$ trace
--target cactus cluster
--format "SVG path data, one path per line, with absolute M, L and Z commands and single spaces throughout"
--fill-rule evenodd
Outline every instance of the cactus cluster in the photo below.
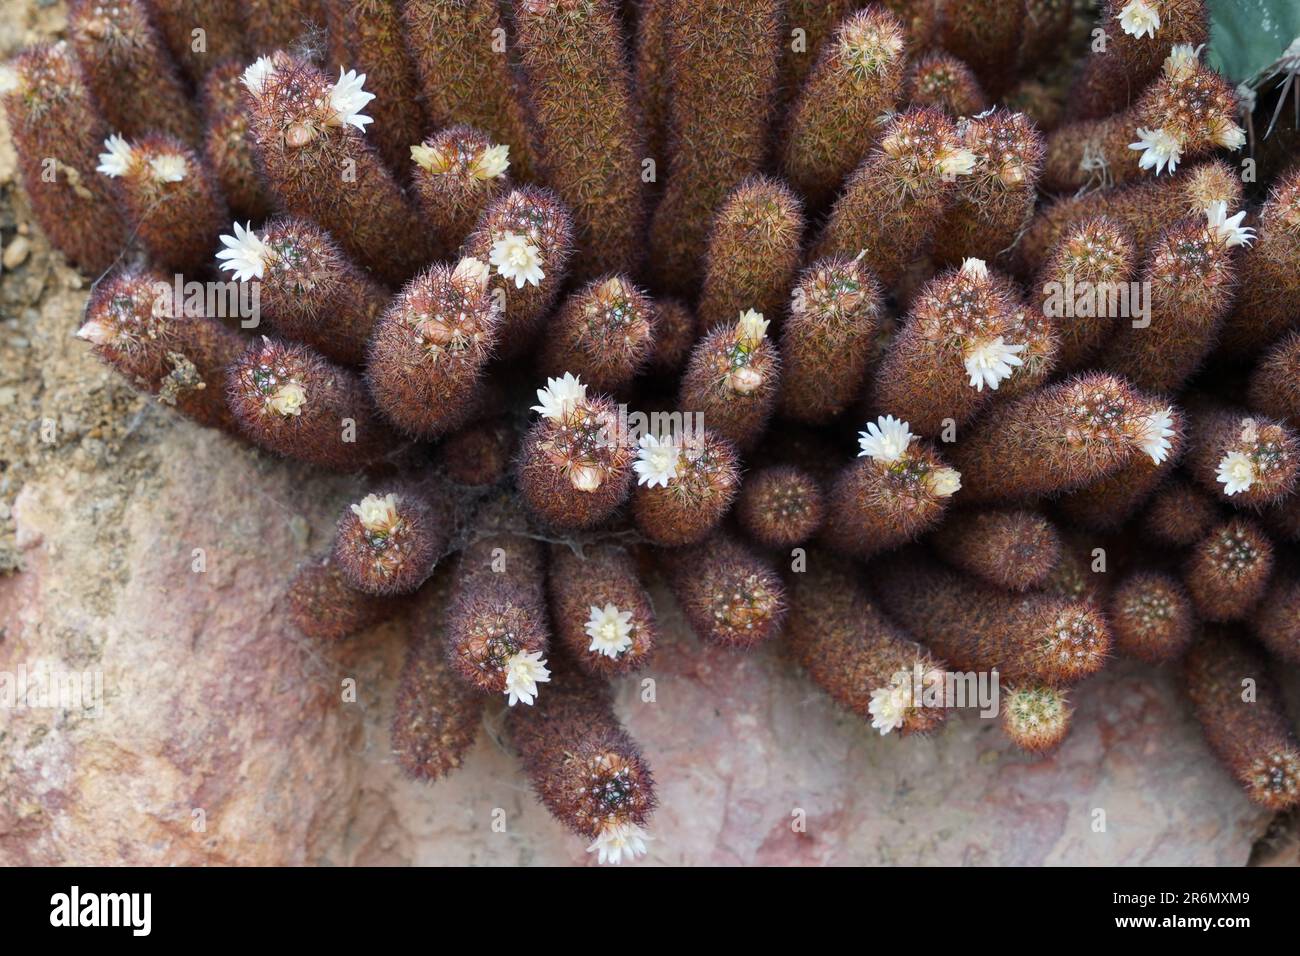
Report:
M 1300 660 L 1299 590 L 1288 552 L 1300 538 L 1300 167 L 1244 173 L 1244 111 L 1232 86 L 1206 64 L 1207 14 L 1202 0 L 1111 0 L 1100 13 L 1105 52 L 1069 0 L 896 0 L 816 4 L 801 0 L 302 0 L 260 3 L 73 0 L 66 41 L 30 48 L 6 66 L 3 100 L 32 217 L 72 264 L 98 279 L 78 333 L 107 365 L 192 419 L 282 456 L 362 476 L 366 487 L 341 511 L 334 545 L 285 583 L 292 620 L 306 635 L 332 642 L 399 614 L 411 635 L 392 724 L 393 751 L 407 774 L 432 782 L 460 765 L 492 698 L 509 708 L 505 729 L 540 800 L 604 862 L 643 854 L 658 798 L 649 764 L 619 721 L 609 682 L 645 670 L 664 639 L 647 586 L 662 578 L 699 639 L 733 654 L 780 645 L 831 699 L 884 735 L 938 732 L 953 706 L 925 692 L 957 672 L 1004 677 L 1001 727 L 1016 747 L 1041 755 L 1061 744 L 1087 681 L 1119 653 L 1158 666 L 1185 658 L 1184 684 L 1213 750 L 1255 801 L 1275 809 L 1300 804 L 1300 752 L 1271 687 L 1279 662 Z M 189 281 L 257 305 L 251 315 L 187 297 Z

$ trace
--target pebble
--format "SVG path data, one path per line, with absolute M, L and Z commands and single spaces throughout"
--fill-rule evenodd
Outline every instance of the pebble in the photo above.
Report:
M 0 260 L 6 270 L 15 270 L 26 261 L 31 251 L 31 244 L 29 239 L 22 235 L 17 235 L 4 251 L 3 256 Z

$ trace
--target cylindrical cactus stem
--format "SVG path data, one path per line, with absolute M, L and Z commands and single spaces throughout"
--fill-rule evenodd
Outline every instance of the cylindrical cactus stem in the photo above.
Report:
M 133 144 L 114 134 L 105 141 L 97 172 L 118 181 L 119 193 L 128 221 L 153 262 L 179 272 L 197 270 L 208 263 L 228 213 L 212 172 L 198 155 L 181 141 L 167 135 L 150 135 Z
M 1093 543 L 1078 533 L 1066 533 L 1060 559 L 1056 566 L 1043 584 L 1042 594 L 1086 603 L 1101 611 L 1105 608 L 1110 591 L 1109 576 L 1099 570 Z
M 781 144 L 780 165 L 796 190 L 813 206 L 825 203 L 873 145 L 881 130 L 880 119 L 893 110 L 901 95 L 906 61 L 904 28 L 891 13 L 873 6 L 846 17 L 823 47 L 810 76 L 791 107 Z
M 1135 514 L 1173 469 L 1182 455 L 1185 443 L 1186 417 L 1177 409 L 1171 407 L 1165 436 L 1170 446 L 1163 460 L 1158 462 L 1148 455 L 1138 455 L 1118 471 L 1092 484 L 1068 493 L 1058 500 L 1057 507 L 1068 520 L 1079 527 L 1100 532 L 1116 532 Z
M 1013 302 L 1011 317 L 1005 341 L 1024 343 L 1024 349 L 1017 354 L 1023 364 L 1016 367 L 1012 376 L 1003 381 L 993 397 L 995 401 L 1005 401 L 1028 393 L 1039 388 L 1054 376 L 1058 364 L 1059 338 L 1055 323 L 1045 315 L 1039 305 L 1026 303 L 1021 297 L 1020 286 L 1008 279 L 1003 279 Z
M 768 320 L 752 309 L 743 313 L 733 326 L 721 326 L 708 333 L 695 347 L 681 381 L 678 406 L 689 414 L 696 414 L 704 424 L 745 451 L 755 446 L 765 430 L 774 409 L 779 389 L 780 360 L 776 348 L 767 337 Z
M 748 650 L 780 634 L 787 610 L 785 588 L 778 573 L 768 562 L 738 541 L 719 531 L 702 543 L 669 555 L 671 586 L 685 618 L 698 637 L 706 643 L 738 650 Z
M 913 57 L 937 44 L 942 13 L 941 4 L 928 0 L 880 0 L 880 5 L 887 9 L 897 17 L 907 30 L 908 53 Z
M 242 60 L 231 60 L 210 71 L 203 83 L 201 96 L 205 121 L 204 140 L 204 156 L 232 210 L 239 218 L 258 221 L 270 214 L 272 203 L 257 167 L 252 146 L 248 139 L 249 119 L 244 107 L 244 90 L 242 75 L 245 65 Z
M 750 537 L 762 546 L 777 549 L 787 549 L 810 540 L 820 529 L 826 514 L 825 496 L 817 479 L 807 471 L 792 465 L 773 465 L 754 471 L 745 480 L 737 510 L 738 521 Z
M 515 25 L 537 133 L 541 164 L 551 185 L 573 212 L 577 235 L 576 273 L 589 278 L 605 272 L 638 272 L 642 257 L 646 207 L 641 165 L 647 157 L 640 112 L 633 97 L 631 74 L 625 59 L 622 28 L 614 0 L 526 0 L 515 8 Z
M 311 46 L 310 37 L 326 27 L 327 22 L 321 0 L 242 0 L 244 28 L 252 54 L 268 54 L 278 49 L 284 49 L 292 52 L 305 51 Z M 340 64 L 328 64 L 332 67 Z
M 913 436 L 907 423 L 884 415 L 860 433 L 860 457 L 838 474 L 828 495 L 828 518 L 823 529 L 823 538 L 838 551 L 864 558 L 911 541 L 939 522 L 947 508 L 949 498 L 962 487 L 962 476 L 946 464 L 930 444 Z
M 943 524 L 931 538 L 934 552 L 945 561 L 992 586 L 1012 591 L 1025 591 L 1042 586 L 1060 561 L 1064 545 L 1060 533 L 1047 518 L 1036 512 L 1023 509 L 982 509 L 959 512 Z
M 1068 734 L 1074 709 L 1069 706 L 1066 689 L 1029 683 L 1003 690 L 1001 708 L 1001 727 L 1009 739 L 1020 749 L 1034 755 L 1046 755 L 1058 748 Z
M 1259 211 L 1257 240 L 1240 258 L 1240 289 L 1231 318 L 1225 327 L 1220 347 L 1225 353 L 1236 356 L 1249 355 L 1265 347 L 1294 325 L 1300 309 L 1300 166 L 1296 166 L 1281 175 L 1272 187 L 1268 198 Z
M 702 0 L 692 3 L 671 3 L 668 14 L 669 24 L 672 145 L 666 189 L 653 218 L 650 235 L 652 259 L 665 290 L 677 294 L 690 291 L 700 277 L 709 226 L 724 197 L 747 176 L 756 172 L 763 161 L 776 97 L 782 6 L 777 0 Z
M 1143 267 L 1141 288 L 1147 289 L 1146 314 L 1121 323 L 1098 359 L 1103 368 L 1127 377 L 1137 386 L 1163 392 L 1175 391 L 1195 372 L 1212 349 L 1233 300 L 1236 276 L 1232 248 L 1249 240 L 1249 231 L 1237 226 L 1242 214 L 1226 219 L 1224 204 L 1216 204 L 1201 222 L 1191 218 L 1168 227 L 1149 253 Z
M 567 275 L 568 261 L 574 249 L 574 225 L 568 210 L 551 190 L 533 187 L 518 187 L 490 202 L 461 246 L 460 255 L 476 258 L 492 265 L 491 289 L 503 308 L 503 325 L 499 339 L 501 355 L 508 358 L 521 355 L 535 343 L 540 324 L 554 306 Z
M 671 298 L 659 298 L 654 303 L 655 313 L 652 351 L 647 370 L 655 375 L 673 375 L 683 368 L 695 343 L 697 326 L 694 314 L 682 301 Z
M 142 0 L 115 0 L 110 4 L 99 0 L 71 0 L 68 13 L 68 31 L 90 93 L 111 129 L 133 140 L 154 132 L 172 136 L 197 147 L 201 142 L 199 122 L 176 67 Z
M 486 698 L 454 674 L 447 660 L 439 613 L 441 609 L 435 589 L 428 588 L 418 596 L 406 622 L 409 642 L 398 680 L 394 714 L 390 730 L 391 749 L 398 765 L 407 777 L 431 783 L 445 776 L 460 766 L 477 739 Z
M 905 324 L 894 338 L 874 378 L 874 404 L 909 421 L 921 434 L 936 435 L 950 419 L 959 426 L 971 420 L 988 402 L 993 391 L 1025 364 L 1021 354 L 1029 348 L 1028 342 L 1017 334 L 1019 300 L 1012 282 L 989 271 L 983 260 L 969 258 L 960 269 L 946 273 L 928 283 L 918 294 Z
M 265 338 L 252 343 L 230 368 L 226 397 L 241 431 L 257 444 L 273 452 L 337 470 L 351 470 L 372 465 L 399 446 L 398 436 L 382 421 L 359 375 L 332 363 L 309 346 Z
M 621 393 L 650 361 L 654 347 L 657 313 L 654 303 L 625 276 L 615 275 L 594 280 L 570 296 L 547 323 L 538 364 L 545 374 L 557 376 L 570 369 L 591 388 L 606 393 Z
M 389 620 L 406 606 L 403 598 L 377 596 L 360 591 L 349 585 L 330 555 L 326 554 L 303 563 L 297 570 L 286 592 L 290 618 L 299 631 L 307 637 L 328 642 L 340 641 Z
M 607 519 L 628 497 L 634 477 L 636 442 L 613 401 L 605 396 L 587 396 L 587 386 L 567 371 L 562 378 L 550 378 L 545 388 L 536 390 L 540 404 L 532 408 L 541 414 L 524 439 L 518 466 L 517 482 L 522 498 L 532 512 L 548 525 L 560 529 L 589 528 Z
M 788 107 L 801 92 L 809 75 L 825 54 L 828 41 L 846 18 L 852 15 L 857 0 L 786 0 L 785 24 L 781 39 L 778 99 L 781 107 Z M 904 44 L 908 37 L 903 29 Z
M 641 581 L 632 555 L 618 546 L 593 544 L 585 546 L 580 554 L 566 545 L 552 545 L 549 564 L 548 583 L 551 615 L 556 638 L 582 670 L 594 677 L 607 677 L 630 673 L 646 666 L 657 640 L 658 628 L 652 603 Z
M 497 0 L 408 0 L 402 5 L 406 26 L 405 40 L 417 74 L 425 110 L 435 129 L 463 122 L 483 131 L 495 142 L 508 146 L 515 173 L 521 180 L 532 180 L 537 173 L 536 152 L 526 115 L 521 84 L 512 67 L 507 51 L 507 32 Z
M 1263 645 L 1274 655 L 1292 665 L 1300 665 L 1300 579 L 1291 574 L 1280 574 L 1274 577 L 1273 582 L 1252 619 L 1252 626 L 1255 634 Z
M 1249 403 L 1252 409 L 1284 422 L 1293 429 L 1300 428 L 1300 331 L 1286 334 L 1262 355 L 1253 372 L 1249 384 Z
M 99 274 L 113 263 L 126 244 L 127 231 L 111 187 L 95 171 L 104 138 L 109 135 L 88 92 L 83 72 L 66 43 L 36 45 L 21 52 L 11 64 L 12 74 L 0 92 L 17 156 L 18 167 L 31 210 L 42 232 L 79 270 Z
M 1219 511 L 1212 497 L 1182 478 L 1174 478 L 1159 487 L 1148 504 L 1142 524 L 1143 531 L 1163 544 L 1175 547 L 1187 547 L 1202 539 L 1220 519 Z
M 967 501 L 1025 500 L 1077 489 L 1118 473 L 1143 454 L 1159 465 L 1170 454 L 1174 410 L 1136 391 L 1120 378 L 1103 374 L 1086 374 L 1044 387 L 1027 395 L 996 407 L 961 438 L 953 452 L 954 465 L 962 472 Z
M 1179 163 L 1211 153 L 1218 148 L 1239 149 L 1246 143 L 1244 130 L 1236 123 L 1239 100 L 1223 76 L 1199 62 L 1199 47 L 1175 46 L 1165 61 L 1161 77 L 1151 84 L 1128 110 L 1097 120 L 1080 121 L 1060 126 L 1048 136 L 1043 181 L 1047 189 L 1064 192 L 1095 184 L 1109 185 L 1144 178 L 1151 169 L 1157 177 L 1167 169 L 1172 174 Z
M 1086 603 L 1040 593 L 1014 594 L 981 584 L 934 564 L 892 559 L 873 564 L 877 590 L 889 615 L 956 671 L 998 671 L 1003 681 L 1040 683 L 1057 687 L 1071 685 L 1097 672 L 1105 664 L 1113 640 L 1101 610 Z
M 1276 421 L 1240 411 L 1214 407 L 1199 411 L 1193 418 L 1193 434 L 1186 466 L 1191 477 L 1220 500 L 1240 508 L 1256 508 L 1281 501 L 1294 491 L 1300 466 L 1300 441 L 1291 429 Z
M 236 430 L 225 396 L 228 368 L 244 351 L 244 340 L 217 320 L 187 309 L 171 278 L 154 271 L 127 269 L 98 281 L 90 297 L 78 337 L 89 342 L 100 359 L 120 372 L 139 390 L 158 395 L 160 400 L 201 424 Z
M 894 285 L 924 250 L 952 198 L 957 177 L 971 173 L 976 157 L 963 146 L 953 121 L 939 109 L 923 108 L 900 112 L 888 124 L 879 143 L 851 175 L 833 208 L 813 254 L 822 257 L 834 254 L 854 256 L 865 250 L 865 263 L 887 285 Z
M 737 453 L 730 442 L 705 427 L 688 433 L 661 436 L 647 435 L 640 437 L 635 468 L 638 480 L 632 498 L 632 514 L 640 532 L 656 545 L 670 547 L 697 543 L 709 535 L 729 509 L 740 485 L 740 478 Z
M 534 539 L 508 534 L 495 534 L 478 539 L 462 551 L 454 571 L 451 600 L 445 618 L 448 661 L 456 675 L 482 693 L 505 694 L 509 706 L 533 704 L 539 693 L 539 685 L 550 680 L 546 657 L 550 636 L 545 604 L 545 554 Z
M 419 84 L 406 46 L 401 3 L 397 0 L 324 0 L 331 38 L 346 55 L 345 64 L 364 76 L 367 87 L 376 97 L 369 111 L 374 114 L 375 124 L 371 132 L 379 152 L 392 171 L 404 173 L 409 169 L 410 147 L 419 141 L 426 127 L 419 99 Z
M 247 53 L 238 0 L 145 0 L 145 5 L 149 9 L 171 55 L 190 80 L 197 84 L 226 60 L 243 60 Z
M 309 62 L 278 51 L 253 63 L 244 73 L 250 122 L 249 134 L 270 191 L 289 214 L 313 219 L 342 244 L 349 255 L 388 284 L 401 284 L 432 257 L 432 245 L 412 206 L 363 133 L 372 118 L 362 112 L 374 96 L 362 89 L 363 78 L 351 70 L 333 81 Z
M 500 331 L 501 317 L 488 286 L 488 266 L 482 261 L 468 257 L 455 264 L 435 264 L 408 283 L 377 322 L 369 342 L 367 377 L 372 395 L 385 417 L 404 431 L 416 436 L 433 437 L 459 427 L 476 411 L 485 369 Z
M 966 63 L 945 51 L 935 50 L 925 54 L 913 63 L 906 78 L 905 97 L 908 106 L 940 109 L 954 117 L 980 114 L 990 106 L 988 98 L 974 73 Z
M 473 420 L 458 430 L 446 436 L 438 445 L 438 460 L 445 474 L 452 482 L 471 487 L 487 487 L 502 481 L 509 473 L 516 447 L 518 435 L 513 423 L 503 416 L 486 420 Z
M 1300 804 L 1300 746 L 1289 722 L 1282 697 L 1264 657 L 1244 644 L 1216 632 L 1199 641 L 1189 652 L 1184 667 L 1185 687 L 1194 711 L 1212 751 L 1255 803 L 1272 811 L 1283 811 Z
M 1037 65 L 1048 59 L 1055 57 L 1066 44 L 1074 14 L 1074 0 L 1026 0 L 1024 21 L 1018 60 L 1020 70 Z
M 1180 658 L 1194 639 L 1197 623 L 1191 599 L 1187 591 L 1175 576 L 1159 571 L 1138 571 L 1127 576 L 1110 597 L 1109 618 L 1114 634 L 1116 649 L 1121 653 L 1152 664 L 1166 663 Z
M 616 864 L 633 861 L 647 852 L 647 825 L 657 803 L 652 773 L 635 741 L 623 730 L 614 713 L 608 684 L 584 674 L 570 663 L 557 667 L 555 683 L 533 708 L 517 708 L 510 713 L 507 725 L 536 796 L 559 822 L 588 841 L 587 852 L 597 854 L 598 862 Z
M 925 698 L 925 681 L 943 683 L 945 666 L 888 619 L 860 582 L 861 575 L 849 564 L 824 553 L 812 553 L 806 571 L 791 576 L 790 609 L 786 627 L 791 652 L 813 682 L 841 706 L 866 721 L 883 736 L 897 729 L 901 735 L 925 734 L 937 729 L 947 716 L 943 695 L 928 703 Z
M 746 179 L 731 192 L 718 211 L 710 232 L 705 275 L 697 310 L 701 334 L 734 321 L 736 315 L 750 308 L 765 315 L 777 315 L 788 299 L 799 262 L 803 218 L 800 200 L 780 181 L 762 176 Z
M 1107 0 L 1097 27 L 1105 33 L 1105 47 L 1096 47 L 1088 58 L 1067 99 L 1071 114 L 1078 119 L 1092 119 L 1104 117 L 1123 109 L 1131 97 L 1158 76 L 1171 47 L 1177 44 L 1203 45 L 1208 38 L 1208 18 L 1204 0 Z
M 980 257 L 992 261 L 1010 250 L 1032 214 L 1045 146 L 1042 134 L 1025 114 L 1000 108 L 958 121 L 958 129 L 963 145 L 976 156 L 971 174 L 958 179 L 954 202 L 936 232 L 932 252 L 937 264 L 957 264 L 967 257 Z
M 352 263 L 333 239 L 311 221 L 294 218 L 278 218 L 267 222 L 259 232 L 235 222 L 229 234 L 220 237 L 225 248 L 216 255 L 223 269 L 257 289 L 259 307 L 279 336 L 313 346 L 328 358 L 351 365 L 362 365 L 371 331 L 390 301 L 387 290 Z
M 437 487 L 407 484 L 369 493 L 343 510 L 337 523 L 333 559 L 347 582 L 353 587 L 368 593 L 383 595 L 412 593 L 424 583 L 447 550 L 452 530 L 452 513 Z
M 1043 313 L 1054 321 L 1059 342 L 1058 367 L 1066 372 L 1080 369 L 1104 346 L 1121 319 L 1118 307 L 1121 292 L 1132 289 L 1130 282 L 1136 268 L 1136 249 L 1130 234 L 1117 222 L 1104 216 L 1085 220 L 1070 228 L 1053 247 L 1037 278 L 1030 297 L 1031 302 L 1041 302 Z
M 947 0 L 942 6 L 939 45 L 967 62 L 979 77 L 983 86 L 996 98 L 1013 82 L 1024 28 L 1025 3 L 1007 3 L 1002 0 Z
M 636 100 L 643 119 L 646 141 L 646 156 L 654 159 L 657 167 L 665 169 L 669 168 L 670 106 L 671 99 L 669 53 L 670 46 L 669 31 L 671 0 L 640 0 L 637 7 L 633 61 Z
M 799 275 L 781 331 L 782 384 L 778 409 L 783 418 L 806 423 L 825 423 L 846 409 L 860 395 L 883 321 L 882 290 L 862 259 L 836 256 L 814 262 Z
M 493 144 L 486 134 L 463 124 L 442 129 L 410 148 L 412 186 L 434 239 L 436 256 L 440 259 L 450 257 L 469 234 L 490 202 L 511 189 L 511 181 L 506 171 L 510 165 L 509 147 L 503 144 Z
M 1273 543 L 1261 527 L 1251 519 L 1235 518 L 1211 530 L 1194 548 L 1188 558 L 1184 572 L 1184 580 L 1198 615 L 1202 620 L 1218 622 L 1245 619 L 1264 595 L 1273 571 L 1275 560 Z

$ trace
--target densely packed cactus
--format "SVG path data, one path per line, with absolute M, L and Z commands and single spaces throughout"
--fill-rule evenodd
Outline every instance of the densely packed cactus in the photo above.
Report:
M 1237 93 L 1206 61 L 1207 13 L 1202 0 L 1110 0 L 1101 13 L 1102 53 L 1069 0 L 891 0 L 878 4 L 797 0 L 431 0 L 233 4 L 232 0 L 75 0 L 66 41 L 27 50 L 6 67 L 3 100 L 32 217 L 72 264 L 98 278 L 78 335 L 132 384 L 195 420 L 289 458 L 365 476 L 366 488 L 342 511 L 332 552 L 309 560 L 286 585 L 290 618 L 306 635 L 333 642 L 397 615 L 411 636 L 392 721 L 392 751 L 408 775 L 432 782 L 461 764 L 487 707 L 507 707 L 509 737 L 540 800 L 604 862 L 642 855 L 658 798 L 648 762 L 620 723 L 608 683 L 646 669 L 665 640 L 646 584 L 664 579 L 699 639 L 731 654 L 780 644 L 830 698 L 883 735 L 940 732 L 954 702 L 927 693 L 961 671 L 1006 678 L 1000 724 L 1013 745 L 1040 756 L 1061 745 L 1087 681 L 1117 652 L 1157 666 L 1186 657 L 1185 685 L 1213 749 L 1254 800 L 1275 809 L 1300 803 L 1297 743 L 1271 690 L 1276 661 L 1300 660 L 1297 583 L 1287 553 L 1300 535 L 1300 169 L 1238 163 L 1246 141 Z M 1242 679 L 1258 682 L 1261 696 L 1237 699 Z

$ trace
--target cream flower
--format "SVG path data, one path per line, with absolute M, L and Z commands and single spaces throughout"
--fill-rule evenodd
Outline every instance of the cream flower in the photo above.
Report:
M 352 504 L 349 509 L 359 518 L 362 525 L 366 530 L 377 533 L 387 533 L 398 521 L 396 494 L 390 493 L 383 496 L 372 494 L 365 496 L 359 504 Z
M 257 96 L 261 95 L 265 87 L 266 80 L 276 71 L 271 56 L 261 56 L 243 72 L 241 79 L 244 85 L 250 92 Z
M 576 407 L 586 399 L 586 387 L 574 374 L 566 372 L 562 378 L 548 378 L 546 387 L 536 391 L 540 405 L 532 406 L 530 410 L 540 413 L 543 417 L 556 422 L 562 421 L 570 415 Z
M 236 279 L 243 281 L 255 278 L 259 279 L 263 277 L 266 264 L 270 256 L 270 249 L 256 233 L 252 231 L 250 222 L 242 226 L 237 221 L 233 225 L 234 235 L 222 235 L 219 240 L 226 248 L 218 252 L 216 258 L 221 261 L 220 268 L 233 273 Z
M 111 326 L 92 319 L 83 324 L 75 335 L 79 338 L 96 345 L 102 345 L 115 337 L 115 331 Z
M 859 432 L 860 457 L 866 456 L 883 463 L 893 463 L 902 458 L 913 438 L 908 423 L 895 418 L 890 414 L 878 418 L 876 422 L 867 424 L 866 431 Z
M 1229 246 L 1249 245 L 1255 239 L 1254 230 L 1249 227 L 1242 227 L 1241 224 L 1246 214 L 1244 210 L 1231 217 L 1227 217 L 1227 203 L 1222 199 L 1209 204 L 1205 210 L 1208 227 L 1215 237 Z
M 505 664 L 506 682 L 505 692 L 508 696 L 508 705 L 512 707 L 521 700 L 524 704 L 532 705 L 538 692 L 538 684 L 550 681 L 550 673 L 540 652 L 527 653 L 520 651 L 513 655 Z
M 542 266 L 542 258 L 540 250 L 521 235 L 508 231 L 492 244 L 489 261 L 504 278 L 514 280 L 516 288 L 522 288 L 525 284 L 538 285 L 545 276 Z
M 950 497 L 961 489 L 961 475 L 959 471 L 950 467 L 943 467 L 933 470 L 926 475 L 925 482 L 932 493 L 939 497 Z
M 491 146 L 483 151 L 470 167 L 470 174 L 480 180 L 487 180 L 503 176 L 510 164 L 508 156 L 510 151 L 508 145 L 501 144 Z
M 448 165 L 442 152 L 429 145 L 421 143 L 410 147 L 411 160 L 428 171 L 443 173 L 447 171 Z
M 1015 367 L 1024 364 L 1018 353 L 1026 348 L 1025 344 L 1010 345 L 1000 336 L 994 339 L 974 343 L 966 349 L 964 360 L 965 369 L 970 376 L 970 385 L 980 392 L 986 385 L 996 391 L 1000 382 L 1011 376 Z
M 653 435 L 643 435 L 639 440 L 637 457 L 633 465 L 638 485 L 645 485 L 652 488 L 656 485 L 666 487 L 669 481 L 677 476 L 681 450 L 672 437 L 661 439 Z
M 1212 135 L 1215 142 L 1222 147 L 1232 150 L 1241 149 L 1247 142 L 1245 130 L 1237 124 L 1225 121 L 1218 122 L 1212 131 Z
M 1159 14 L 1153 7 L 1141 0 L 1132 0 L 1121 10 L 1119 21 L 1124 32 L 1134 37 L 1141 38 L 1144 34 L 1149 38 L 1154 38 L 1155 34 L 1161 25 Z
M 177 154 L 161 154 L 150 159 L 148 164 L 155 179 L 160 182 L 179 182 L 184 179 L 188 171 L 187 161 L 184 156 Z
M 946 178 L 969 174 L 973 171 L 976 160 L 975 154 L 970 150 L 963 148 L 943 150 L 938 156 L 936 166 L 940 175 Z
M 1167 166 L 1171 174 L 1175 171 L 1182 157 L 1182 147 L 1180 141 L 1163 129 L 1152 130 L 1140 127 L 1136 132 L 1139 140 L 1128 145 L 1130 149 L 1143 151 L 1138 164 L 1141 169 L 1154 169 L 1159 176 Z
M 453 278 L 462 281 L 475 283 L 481 291 L 486 290 L 490 277 L 490 267 L 479 259 L 472 257 L 467 257 L 460 260 L 453 271 Z
M 1217 469 L 1217 480 L 1224 485 L 1223 491 L 1225 495 L 1232 496 L 1250 489 L 1254 484 L 1256 477 L 1255 465 L 1248 456 L 1240 452 L 1229 452 L 1219 461 Z
M 770 322 L 763 317 L 762 313 L 749 309 L 740 315 L 736 329 L 736 341 L 751 350 L 756 348 L 764 341 Z
M 644 829 L 633 823 L 607 824 L 592 844 L 587 848 L 587 852 L 598 852 L 598 863 L 619 864 L 623 859 L 634 860 L 647 852 L 646 842 L 652 839 Z
M 1174 435 L 1172 409 L 1168 407 L 1146 416 L 1140 423 L 1138 439 L 1140 448 L 1149 455 L 1155 464 L 1162 464 L 1166 459 L 1171 449 L 1170 437 Z
M 331 122 L 336 125 L 352 125 L 364 132 L 366 125 L 373 122 L 373 118 L 359 112 L 376 96 L 362 89 L 367 74 L 357 74 L 355 70 L 344 72 L 340 66 L 340 77 L 331 88 L 329 96 L 329 104 L 332 111 Z
M 1173 46 L 1169 55 L 1164 62 L 1163 71 L 1168 78 L 1175 80 L 1182 80 L 1191 76 L 1200 64 L 1200 54 L 1204 45 L 1194 47 L 1190 44 L 1178 44 Z
M 129 170 L 134 158 L 134 151 L 130 144 L 121 136 L 117 134 L 113 134 L 104 141 L 105 152 L 98 155 L 99 163 L 96 172 L 115 178 L 125 175 Z
M 988 279 L 989 272 L 985 260 L 976 258 L 968 258 L 963 261 L 960 271 L 964 274 L 977 279 Z
M 270 397 L 268 404 L 271 409 L 283 416 L 299 416 L 307 401 L 307 393 L 303 386 L 295 381 L 289 381 L 280 386 Z
M 602 609 L 592 605 L 589 609 L 589 618 L 585 625 L 585 632 L 592 639 L 588 650 L 615 659 L 623 652 L 632 646 L 632 611 L 622 611 L 612 603 L 606 603 Z
M 868 709 L 872 719 L 871 726 L 883 736 L 903 726 L 907 711 L 911 704 L 911 695 L 909 687 L 904 683 L 891 683 L 890 685 L 872 690 Z

